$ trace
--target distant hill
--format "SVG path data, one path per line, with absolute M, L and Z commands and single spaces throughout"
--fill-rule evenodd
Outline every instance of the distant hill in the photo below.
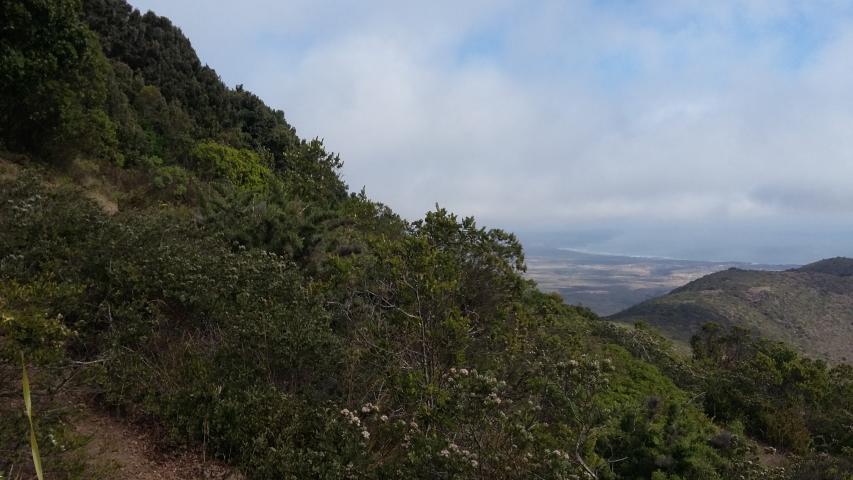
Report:
M 588 307 L 597 314 L 605 316 L 614 314 L 643 301 L 663 295 L 688 282 L 731 267 L 779 271 L 791 268 L 796 265 L 769 265 L 734 262 L 716 262 L 592 253 L 560 248 L 534 247 L 526 249 L 527 275 L 536 281 L 541 290 L 559 293 L 566 303 Z
M 659 329 L 675 340 L 686 341 L 706 322 L 743 326 L 771 339 L 789 342 L 806 354 L 835 363 L 853 361 L 853 258 L 834 258 L 819 261 L 799 268 L 778 272 L 744 270 L 735 268 L 705 276 L 658 298 L 648 300 L 609 317 L 620 322 L 631 323 L 643 321 Z
M 845 277 L 849 276 L 853 276 L 853 259 L 842 257 L 837 257 L 830 259 L 824 259 L 802 267 L 796 270 L 803 272 L 822 273 Z

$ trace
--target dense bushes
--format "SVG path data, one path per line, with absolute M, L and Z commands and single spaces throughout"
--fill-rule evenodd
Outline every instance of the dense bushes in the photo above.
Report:
M 747 432 L 780 448 L 803 454 L 815 449 L 825 452 L 839 453 L 846 448 L 853 448 L 853 394 L 853 376 L 848 364 L 830 368 L 824 362 L 801 357 L 788 346 L 757 338 L 738 328 L 724 329 L 714 324 L 707 324 L 692 341 L 695 358 L 707 373 L 704 400 L 706 411 L 725 423 L 736 421 L 745 425 Z
M 743 448 L 742 435 L 750 436 L 773 446 L 772 450 L 794 454 L 792 464 L 785 475 L 777 472 L 778 478 L 832 478 L 847 479 L 853 477 L 853 471 L 849 470 L 853 429 L 853 368 L 845 364 L 829 367 L 823 362 L 802 357 L 789 346 L 755 337 L 752 333 L 735 327 L 727 329 L 715 324 L 708 324 L 692 339 L 693 359 L 685 359 L 673 354 L 666 342 L 642 324 L 632 329 L 600 324 L 596 331 L 629 349 L 633 353 L 655 364 L 680 386 L 694 394 L 691 400 L 702 404 L 705 413 L 726 428 L 712 443 L 731 444 L 733 439 Z
M 271 172 L 261 161 L 258 155 L 251 150 L 245 149 L 237 149 L 212 142 L 203 142 L 198 144 L 190 151 L 189 158 L 193 169 L 203 176 L 209 179 L 226 179 L 238 187 L 248 190 L 257 190 L 265 188 L 271 180 Z
M 22 348 L 34 359 L 43 359 L 59 372 L 78 361 L 95 362 L 84 378 L 105 404 L 118 406 L 133 417 L 154 419 L 168 430 L 172 442 L 203 442 L 212 454 L 243 466 L 254 478 L 315 476 L 432 477 L 437 472 L 448 478 L 479 477 L 521 478 L 593 473 L 600 478 L 620 478 L 621 469 L 609 466 L 616 446 L 637 445 L 636 430 L 623 428 L 623 416 L 645 404 L 649 395 L 662 395 L 675 404 L 684 404 L 683 396 L 655 370 L 641 365 L 629 355 L 595 343 L 588 319 L 520 279 L 522 252 L 513 237 L 439 210 L 410 226 L 361 196 L 350 197 L 338 213 L 339 220 L 312 234 L 323 239 L 300 240 L 298 264 L 291 256 L 235 242 L 213 222 L 200 221 L 183 208 L 154 207 L 106 218 L 73 187 L 47 187 L 32 175 L 4 185 L 0 213 L 3 230 L 2 284 L 7 291 L 40 293 L 7 295 L 3 312 L 38 311 L 36 323 L 6 322 L 1 334 L 11 349 Z M 686 433 L 684 444 L 705 456 L 710 479 L 729 462 L 703 445 L 715 429 L 687 405 L 679 424 Z M 661 465 L 652 459 L 668 449 L 643 452 L 630 446 L 631 457 L 647 458 L 629 471 L 693 472 L 680 457 Z M 628 376 L 646 379 L 638 387 Z M 49 347 L 50 357 L 38 353 Z

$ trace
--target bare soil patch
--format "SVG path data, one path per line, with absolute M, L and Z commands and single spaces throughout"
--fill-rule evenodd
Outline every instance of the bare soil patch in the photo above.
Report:
M 88 440 L 84 451 L 93 474 L 105 478 L 136 480 L 243 480 L 244 477 L 223 463 L 206 458 L 201 452 L 183 449 L 166 451 L 159 445 L 154 433 L 129 424 L 117 418 L 86 408 L 75 423 L 76 430 Z

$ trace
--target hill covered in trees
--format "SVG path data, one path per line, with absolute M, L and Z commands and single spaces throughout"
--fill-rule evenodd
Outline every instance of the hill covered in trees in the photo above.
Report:
M 694 339 L 694 359 L 679 358 L 664 339 L 648 329 L 618 329 L 585 309 L 570 307 L 523 278 L 524 253 L 516 237 L 439 208 L 409 222 L 363 192 L 350 192 L 338 174 L 343 163 L 317 140 L 301 139 L 282 115 L 242 88 L 229 89 L 198 59 L 189 42 L 165 17 L 137 12 L 122 0 L 4 0 L 0 12 L 0 398 L 0 472 L 12 478 L 34 478 L 29 428 L 40 446 L 46 479 L 99 478 L 74 428 L 76 399 L 161 434 L 164 447 L 192 446 L 241 470 L 248 478 L 354 478 L 843 479 L 851 478 L 853 369 L 802 358 L 788 347 L 709 325 Z M 785 470 L 764 465 L 754 438 L 775 446 L 787 454 Z M 19 389 L 22 363 L 30 370 L 34 423 L 28 422 Z
M 644 322 L 661 330 L 669 337 L 686 342 L 708 322 L 744 328 L 772 340 L 783 341 L 796 347 L 803 353 L 835 363 L 853 361 L 853 260 L 844 258 L 822 260 L 796 269 L 779 272 L 773 272 L 732 269 L 705 276 L 663 296 L 643 302 L 611 317 L 615 320 L 628 323 Z

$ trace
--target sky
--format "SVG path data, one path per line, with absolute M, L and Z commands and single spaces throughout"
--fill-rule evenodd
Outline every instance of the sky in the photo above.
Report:
M 213 67 L 230 87 L 240 83 L 283 112 L 302 137 L 321 139 L 344 160 L 343 177 L 353 191 L 362 189 L 411 220 L 438 204 L 485 225 L 516 231 L 526 243 L 630 254 L 680 258 L 785 263 L 803 263 L 828 256 L 853 255 L 853 1 L 800 1 L 484 0 L 415 2 L 354 0 L 130 0 L 135 7 L 167 16 L 190 38 L 202 61 Z

